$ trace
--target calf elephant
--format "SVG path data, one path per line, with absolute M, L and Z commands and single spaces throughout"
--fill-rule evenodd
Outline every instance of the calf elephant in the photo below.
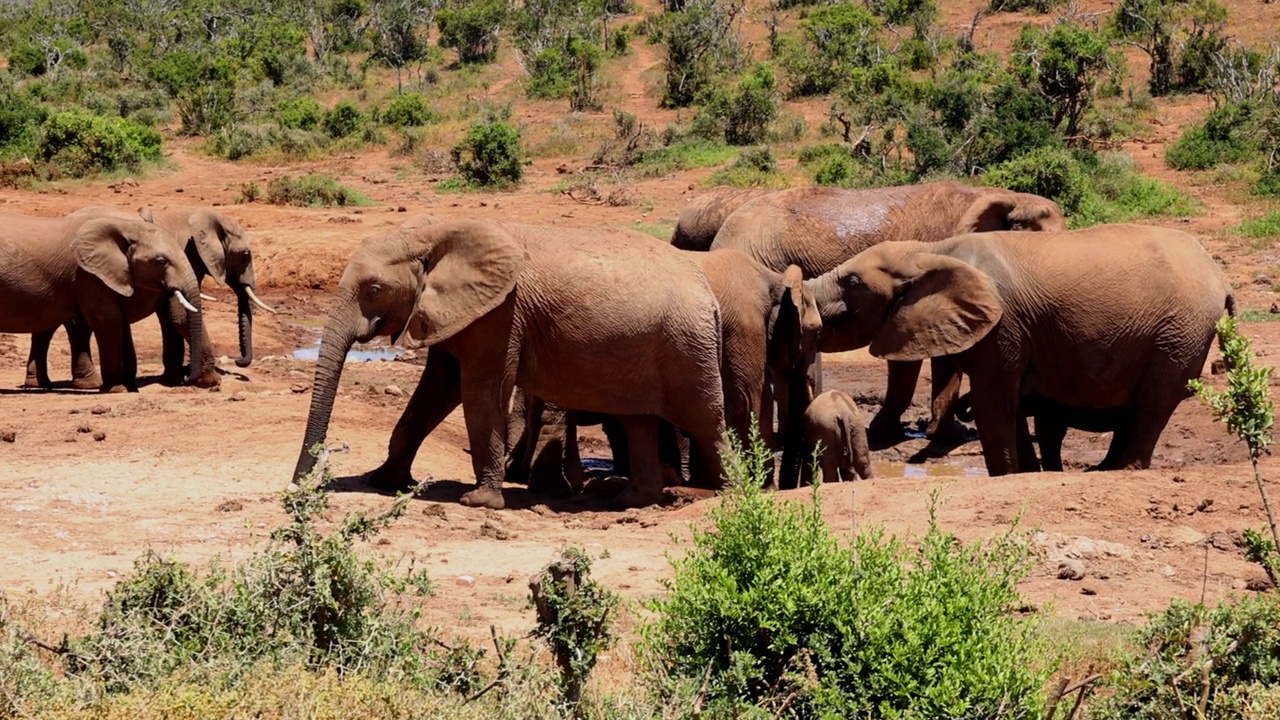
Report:
M 305 436 L 295 471 L 298 476 L 313 469 L 312 447 L 324 440 L 345 355 L 353 342 L 380 336 L 407 337 L 406 345 L 430 345 L 424 373 L 392 435 L 387 460 L 367 477 L 378 488 L 403 489 L 412 485 L 411 464 L 424 438 L 460 403 L 463 407 L 477 487 L 461 497 L 463 504 L 501 509 L 505 503 L 502 486 L 509 404 L 514 386 L 557 405 L 620 416 L 627 435 L 633 477 L 616 502 L 624 506 L 660 502 L 662 492 L 657 445 L 658 417 L 688 431 L 697 441 L 707 473 L 719 478 L 718 440 L 724 428 L 718 357 L 720 341 L 718 305 L 697 265 L 680 251 L 624 231 L 550 228 L 465 220 L 423 225 L 418 223 L 364 240 L 345 271 L 323 335 Z
M 971 187 L 948 181 L 918 185 L 855 191 L 821 187 L 797 188 L 770 193 L 747 201 L 724 221 L 711 248 L 738 248 L 778 272 L 793 264 L 800 267 L 807 279 L 822 275 L 865 249 L 882 242 L 899 241 L 937 242 L 962 233 L 1017 229 L 1055 232 L 1066 228 L 1062 213 L 1055 203 L 1039 196 L 993 188 Z M 890 362 L 888 383 L 882 407 L 872 421 L 869 434 L 875 446 L 891 445 L 905 437 L 900 418 L 910 405 L 921 362 Z M 952 408 L 959 393 L 960 377 L 945 359 L 933 360 L 932 416 L 928 430 L 929 437 L 944 437 L 957 431 Z M 820 351 L 839 352 L 858 348 L 843 336 L 824 334 Z M 858 309 L 828 307 L 826 312 Z
M 811 282 L 820 308 L 835 305 L 859 309 L 824 327 L 824 334 L 869 347 L 872 355 L 890 360 L 917 360 L 950 355 L 971 380 L 973 411 L 988 472 L 993 476 L 1028 470 L 1019 454 L 1022 398 L 1032 395 L 1069 407 L 1111 412 L 1116 428 L 1103 469 L 1148 467 L 1158 438 L 1178 404 L 1189 395 L 1187 383 L 1201 374 L 1220 317 L 1235 305 L 1219 267 L 1192 236 L 1174 230 L 1131 225 L 1115 225 L 1043 235 L 1021 232 L 970 234 L 939 243 L 887 243 L 871 248 Z
M 709 250 L 721 226 L 730 215 L 745 203 L 774 191 L 763 189 L 748 189 L 729 187 L 716 187 L 692 200 L 680 213 L 670 243 L 681 250 L 704 251 Z
M 0 214 L 0 295 L 0 332 L 50 334 L 60 325 L 71 323 L 73 342 L 87 341 L 89 331 L 96 334 L 102 371 L 101 390 L 113 392 L 137 389 L 136 359 L 129 325 L 155 312 L 173 296 L 190 309 L 193 338 L 203 334 L 198 284 L 195 275 L 176 241 L 163 230 L 142 220 L 115 217 L 107 213 L 84 212 L 58 218 Z M 192 339 L 193 375 L 203 361 L 203 349 L 200 340 Z
M 207 275 L 232 288 L 237 296 L 240 356 L 236 360 L 237 366 L 246 367 L 252 362 L 252 303 L 274 313 L 255 293 L 253 259 L 246 232 L 236 220 L 215 209 L 183 207 L 173 207 L 157 211 L 144 207 L 137 212 L 141 218 L 160 227 L 180 242 L 200 285 Z M 164 368 L 162 379 L 166 384 L 178 384 L 184 381 L 183 369 L 186 346 L 190 337 L 190 325 L 186 308 L 174 298 L 157 316 L 160 322 L 163 347 L 162 356 Z M 89 350 L 87 327 L 67 326 L 67 333 L 71 344 L 73 387 L 94 387 L 96 373 Z M 47 353 L 52 331 L 33 334 L 28 367 L 27 385 L 48 387 Z M 196 374 L 195 384 L 202 387 L 215 387 L 221 383 L 215 367 L 213 347 L 206 332 L 201 340 L 205 351 L 202 366 Z M 109 215 L 127 218 L 132 216 L 116 208 L 94 207 L 81 210 L 76 214 Z
M 823 482 L 828 483 L 858 479 L 870 479 L 873 475 L 869 449 L 860 411 L 852 397 L 838 390 L 822 392 L 810 403 L 804 413 L 804 434 L 807 445 L 806 460 L 810 462 L 815 448 L 821 447 L 820 464 Z M 812 478 L 812 471 L 807 462 L 802 476 Z

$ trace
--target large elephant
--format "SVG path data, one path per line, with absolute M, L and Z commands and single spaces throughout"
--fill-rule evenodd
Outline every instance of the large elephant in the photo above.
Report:
M 718 442 L 724 428 L 719 369 L 719 308 L 698 266 L 683 253 L 624 231 L 551 228 L 465 220 L 423 225 L 410 221 L 408 227 L 366 239 L 349 262 L 323 335 L 305 436 L 295 471 L 298 476 L 313 469 L 312 447 L 324 440 L 345 355 L 352 343 L 380 336 L 407 337 L 407 344 L 431 346 L 423 376 L 390 438 L 388 459 L 367 477 L 378 488 L 403 489 L 412 485 L 411 464 L 424 438 L 460 403 L 463 407 L 477 487 L 462 496 L 464 505 L 503 508 L 502 488 L 509 403 L 514 386 L 561 406 L 621 416 L 630 449 L 632 477 L 617 503 L 636 506 L 660 501 L 662 493 L 657 444 L 659 417 L 689 432 L 699 443 L 706 472 L 720 477 Z
M 709 250 L 721 226 L 730 215 L 745 203 L 773 191 L 753 188 L 717 187 L 695 198 L 680 212 L 670 243 L 674 246 L 682 250 L 704 251 Z
M 1064 470 L 1061 449 L 1068 429 L 1076 429 L 1094 433 L 1114 432 L 1132 422 L 1133 408 L 1094 409 L 1077 407 L 1053 401 L 1033 393 L 1021 398 L 1019 410 L 1020 424 L 1018 428 L 1019 466 L 1024 471 L 1039 471 L 1060 472 Z M 972 421 L 972 393 L 967 393 L 959 398 L 957 416 L 964 421 Z M 1115 465 L 1116 459 L 1113 454 L 1119 446 L 1113 446 L 1107 456 L 1090 470 L 1104 469 Z M 1035 445 L 1024 420 L 1029 417 L 1035 419 Z M 1227 311 L 1234 315 L 1234 308 L 1229 306 Z M 1038 457 L 1034 445 L 1039 446 L 1040 451 Z
M 727 426 L 741 444 L 749 443 L 752 420 L 756 417 L 761 437 L 767 446 L 776 449 L 779 443 L 774 437 L 769 387 L 786 387 L 799 407 L 793 408 L 798 418 L 814 393 L 809 385 L 809 370 L 816 356 L 821 324 L 815 299 L 806 291 L 801 270 L 793 265 L 781 273 L 772 271 L 738 250 L 726 249 L 689 254 L 700 266 L 720 307 L 722 343 L 720 368 Z M 804 439 L 798 424 L 782 440 L 783 468 L 779 482 L 785 488 L 798 484 Z M 547 439 L 554 443 L 564 437 L 565 474 L 572 488 L 577 457 L 573 416 L 563 422 L 564 432 Z M 540 430 L 541 412 L 531 413 L 525 434 L 515 446 L 524 449 Z M 679 453 L 664 442 L 664 463 L 679 468 Z M 620 463 L 618 443 L 613 443 L 615 465 Z
M 778 272 L 790 265 L 798 265 L 808 279 L 822 275 L 862 251 L 878 243 L 894 241 L 937 242 L 963 233 L 1018 229 L 1054 232 L 1066 228 L 1062 212 L 1054 202 L 1039 196 L 949 182 L 855 191 L 821 187 L 797 188 L 769 193 L 746 202 L 726 219 L 717 234 L 711 248 L 738 248 Z M 921 362 L 891 362 L 884 402 L 868 430 L 874 446 L 889 445 L 905 437 L 900 419 L 911 403 Z M 954 433 L 953 406 L 959 393 L 960 377 L 943 359 L 933 361 L 933 413 L 927 434 L 933 438 Z M 825 335 L 820 349 L 825 353 L 857 349 L 837 337 Z
M 240 357 L 236 359 L 237 366 L 246 367 L 252 362 L 252 303 L 274 313 L 255 293 L 253 260 L 247 233 L 235 219 L 217 210 L 205 208 L 171 207 L 157 211 L 142 206 L 137 213 L 141 218 L 160 227 L 180 242 L 200 285 L 210 274 L 218 282 L 232 288 L 237 298 Z M 183 365 L 190 334 L 187 309 L 173 297 L 165 310 L 157 312 L 162 334 L 163 383 L 178 384 L 184 381 Z M 67 325 L 72 355 L 73 387 L 96 387 L 96 372 L 89 349 L 88 330 L 85 326 Z M 48 387 L 47 354 L 53 330 L 32 335 L 26 386 Z M 194 384 L 203 387 L 217 387 L 221 379 L 216 370 L 212 344 L 205 330 L 201 341 L 205 350 L 202 364 Z M 132 216 L 119 209 L 106 207 L 80 209 L 77 214 L 109 214 L 125 218 Z
M 1049 234 L 1010 232 L 965 235 L 942 243 L 884 243 L 863 252 L 811 283 L 820 308 L 839 309 L 840 322 L 824 323 L 823 338 L 854 346 L 868 346 L 874 357 L 908 361 L 948 355 L 971 380 L 973 410 L 989 475 L 1029 470 L 1019 452 L 1025 432 L 1022 399 L 1033 395 L 1064 406 L 1109 412 L 1116 428 L 1103 469 L 1148 467 L 1158 438 L 1178 404 L 1188 396 L 1187 382 L 1201 374 L 1220 317 L 1235 305 L 1220 269 L 1193 236 L 1175 230 L 1131 225 L 1113 225 Z
M 111 392 L 137 389 L 136 358 L 129 325 L 161 309 L 174 296 L 191 311 L 193 373 L 189 380 L 194 380 L 204 354 L 199 338 L 203 333 L 198 282 L 178 242 L 162 229 L 138 219 L 117 217 L 110 213 L 80 212 L 57 218 L 0 214 L 0 291 L 0 332 L 50 334 L 60 325 L 70 323 L 73 341 L 87 341 L 89 331 L 96 333 L 102 370 L 101 390 Z

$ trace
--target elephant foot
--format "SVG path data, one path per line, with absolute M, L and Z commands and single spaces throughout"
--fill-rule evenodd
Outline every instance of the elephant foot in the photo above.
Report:
M 935 419 L 926 429 L 926 437 L 937 444 L 961 444 L 968 441 L 968 430 L 960 423 L 954 420 L 940 422 Z
M 867 430 L 867 439 L 871 450 L 878 450 L 888 448 L 896 445 L 908 439 L 906 433 L 899 419 L 895 418 L 882 420 L 878 415 L 871 423 Z
M 104 394 L 116 394 L 130 392 L 130 388 L 122 384 L 116 384 L 110 385 L 104 384 L 99 387 L 99 391 Z M 136 389 L 131 391 L 136 392 Z
M 196 387 L 201 388 L 215 388 L 220 386 L 221 382 L 221 376 L 216 370 L 210 369 L 201 374 L 192 384 Z
M 183 385 L 185 381 L 185 374 L 181 372 L 176 373 L 164 372 L 160 378 L 160 382 L 163 386 L 170 387 L 177 387 Z
M 364 475 L 364 481 L 377 490 L 394 493 L 409 491 L 416 485 L 409 468 L 394 466 L 385 463 Z
M 484 486 L 478 486 L 477 488 L 462 495 L 459 502 L 463 505 L 470 507 L 480 507 L 497 510 L 503 509 L 506 505 L 501 489 Z
M 52 388 L 51 382 L 41 382 L 34 376 L 28 376 L 20 387 L 27 389 L 43 389 L 47 390 Z
M 624 509 L 637 508 L 660 504 L 664 497 L 661 488 L 653 489 L 642 488 L 634 482 L 630 482 L 608 503 L 612 509 Z
M 100 375 L 97 374 L 85 377 L 73 378 L 71 382 L 71 387 L 75 389 L 86 390 L 93 390 L 100 389 L 102 385 L 102 379 Z

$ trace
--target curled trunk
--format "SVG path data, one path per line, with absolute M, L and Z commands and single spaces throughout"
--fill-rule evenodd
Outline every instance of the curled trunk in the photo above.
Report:
M 236 288 L 239 336 L 239 347 L 240 357 L 235 360 L 235 364 L 239 367 L 246 367 L 250 365 L 253 359 L 252 340 L 252 304 L 244 286 Z
M 340 302 L 331 313 L 323 335 L 314 377 L 311 402 L 304 438 L 293 477 L 299 478 L 314 469 L 315 458 L 311 453 L 312 447 L 325 441 L 333 405 L 346 356 L 355 339 L 355 325 L 358 315 L 357 307 L 351 298 Z
M 194 384 L 202 375 L 205 359 L 203 319 L 203 312 L 187 312 L 187 321 L 189 332 L 190 358 L 189 374 L 184 381 L 188 384 Z M 182 292 L 194 306 L 198 309 L 202 308 L 198 284 L 190 283 Z

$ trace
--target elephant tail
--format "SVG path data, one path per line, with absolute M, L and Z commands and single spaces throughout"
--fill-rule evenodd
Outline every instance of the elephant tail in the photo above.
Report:
M 971 391 L 960 396 L 956 402 L 955 414 L 957 419 L 963 422 L 971 422 L 973 419 Z
M 1225 300 L 1225 310 L 1228 316 L 1233 317 L 1237 317 L 1237 310 L 1236 301 L 1233 294 L 1228 293 Z

